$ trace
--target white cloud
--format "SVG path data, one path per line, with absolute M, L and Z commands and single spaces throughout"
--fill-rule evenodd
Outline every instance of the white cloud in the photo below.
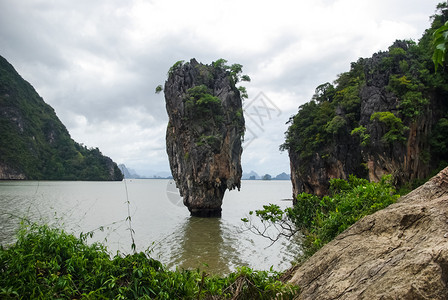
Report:
M 221 57 L 244 65 L 244 71 L 251 76 L 252 82 L 247 84 L 250 98 L 262 91 L 282 110 L 280 117 L 267 122 L 262 133 L 245 151 L 243 157 L 243 168 L 274 175 L 290 169 L 287 153 L 279 154 L 278 147 L 284 140 L 285 123 L 301 104 L 310 99 L 317 85 L 336 79 L 337 74 L 348 70 L 351 62 L 387 48 L 394 40 L 407 38 L 418 39 L 429 24 L 429 16 L 434 13 L 438 0 L 380 0 L 376 1 L 364 0 L 268 1 L 205 0 L 183 1 L 142 0 L 126 1 L 113 0 L 56 2 L 48 0 L 31 1 L 27 0 L 8 1 L 0 0 L 0 54 L 10 61 L 22 76 L 29 81 L 55 110 L 74 138 L 90 147 L 96 147 L 119 163 L 123 162 L 138 170 L 167 171 L 168 165 L 164 147 L 165 131 L 167 120 L 163 95 L 154 95 L 154 87 L 165 82 L 167 70 L 176 60 L 188 60 L 193 57 L 207 64 Z

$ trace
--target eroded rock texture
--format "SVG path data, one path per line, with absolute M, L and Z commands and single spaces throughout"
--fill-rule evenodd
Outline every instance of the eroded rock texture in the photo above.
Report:
M 166 107 L 169 117 L 169 123 L 167 127 L 166 142 L 167 153 L 169 157 L 171 172 L 185 204 L 193 216 L 209 217 L 221 215 L 221 204 L 226 189 L 240 188 L 241 170 L 242 138 L 244 131 L 244 119 L 240 94 L 229 71 L 225 67 L 200 64 L 193 58 L 189 63 L 177 63 L 171 68 L 164 88 Z
M 290 281 L 301 287 L 301 293 L 296 299 L 448 299 L 448 168 L 445 169 L 425 184 L 402 198 L 399 202 L 373 214 L 363 218 L 326 245 L 301 266 L 295 273 Z
M 427 178 L 433 170 L 446 166 L 447 156 L 448 125 L 447 118 L 446 92 L 424 79 L 403 70 L 404 64 L 413 68 L 420 67 L 423 72 L 432 72 L 420 66 L 416 61 L 427 59 L 426 64 L 431 67 L 431 63 L 427 57 L 412 56 L 412 46 L 406 42 L 398 41 L 391 46 L 390 51 L 376 53 L 371 58 L 361 59 L 352 65 L 349 75 L 355 83 L 348 84 L 343 82 L 347 87 L 332 95 L 329 100 L 321 100 L 317 105 L 321 115 L 331 115 L 330 119 L 322 123 L 316 122 L 304 126 L 299 118 L 294 119 L 293 125 L 298 127 L 297 132 L 316 132 L 307 140 L 302 140 L 290 133 L 291 140 L 288 148 L 291 164 L 291 178 L 293 185 L 293 198 L 303 192 L 321 195 L 328 194 L 329 180 L 333 178 L 347 179 L 350 174 L 378 182 L 383 175 L 392 174 L 396 186 Z M 364 128 L 364 138 L 352 132 L 355 128 Z M 441 82 L 448 82 L 445 76 L 431 75 Z M 377 114 L 389 115 L 389 120 L 380 120 Z M 302 144 L 313 144 L 313 147 L 303 147 Z M 315 119 L 320 119 L 317 113 Z

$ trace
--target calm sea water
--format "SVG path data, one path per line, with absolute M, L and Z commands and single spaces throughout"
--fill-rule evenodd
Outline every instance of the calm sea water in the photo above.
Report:
M 13 242 L 22 217 L 32 221 L 54 224 L 75 235 L 94 230 L 94 235 L 90 242 L 98 241 L 104 243 L 112 254 L 118 252 L 131 253 L 131 243 L 129 225 L 126 221 L 128 214 L 128 199 L 132 228 L 135 233 L 135 242 L 138 251 L 149 251 L 150 255 L 159 260 L 171 269 L 180 268 L 201 268 L 216 274 L 225 274 L 235 270 L 238 266 L 248 266 L 255 269 L 268 269 L 272 266 L 279 271 L 287 269 L 299 252 L 298 241 L 281 240 L 271 246 L 271 242 L 246 230 L 240 218 L 247 217 L 250 210 L 260 209 L 263 205 L 272 203 L 284 208 L 291 205 L 291 181 L 243 181 L 241 191 L 227 191 L 223 203 L 222 217 L 205 219 L 190 217 L 188 210 L 180 202 L 173 180 L 128 180 L 121 182 L 64 182 L 34 181 L 0 181 L 0 243 L 4 246 Z

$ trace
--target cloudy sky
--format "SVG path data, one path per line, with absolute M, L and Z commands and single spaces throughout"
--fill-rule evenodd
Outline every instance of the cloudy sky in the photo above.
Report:
M 250 98 L 244 102 L 247 130 L 242 161 L 244 172 L 256 171 L 260 174 L 289 172 L 288 153 L 280 153 L 278 147 L 283 142 L 288 118 L 297 112 L 299 106 L 310 99 L 317 85 L 335 80 L 337 75 L 349 70 L 350 62 L 388 48 L 396 39 L 412 39 L 417 41 L 430 23 L 429 17 L 434 14 L 438 0 L 281 0 L 277 1 L 195 0 L 94 0 L 0 0 L 0 52 L 54 109 L 75 140 L 89 147 L 99 147 L 104 154 L 144 175 L 152 175 L 157 172 L 170 170 L 165 149 L 165 134 L 167 119 L 163 94 L 154 94 L 155 87 L 165 82 L 168 69 L 177 61 L 194 58 L 207 64 L 220 58 L 244 65 L 243 71 L 251 77 L 252 82 L 246 84 Z

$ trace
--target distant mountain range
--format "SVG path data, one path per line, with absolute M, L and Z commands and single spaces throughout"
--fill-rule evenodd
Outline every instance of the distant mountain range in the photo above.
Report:
M 242 178 L 242 180 L 290 180 L 290 175 L 283 172 L 274 177 L 273 177 L 269 174 L 265 174 L 261 176 L 256 173 L 255 171 L 252 171 L 248 173 L 243 173 Z
M 118 166 L 121 171 L 126 179 L 172 179 L 171 173 L 167 172 L 147 171 L 146 173 L 150 175 L 141 175 L 137 173 L 134 169 L 129 168 L 124 164 L 119 164 Z M 283 172 L 273 177 L 269 174 L 265 174 L 261 176 L 254 171 L 250 171 L 252 172 L 242 174 L 242 180 L 290 180 L 290 174 Z
M 152 175 L 141 175 L 137 173 L 134 169 L 128 168 L 123 164 L 119 164 L 119 168 L 122 172 L 124 176 L 125 179 L 170 179 L 172 178 L 171 173 L 167 172 L 161 172 L 151 171 L 148 173 Z

